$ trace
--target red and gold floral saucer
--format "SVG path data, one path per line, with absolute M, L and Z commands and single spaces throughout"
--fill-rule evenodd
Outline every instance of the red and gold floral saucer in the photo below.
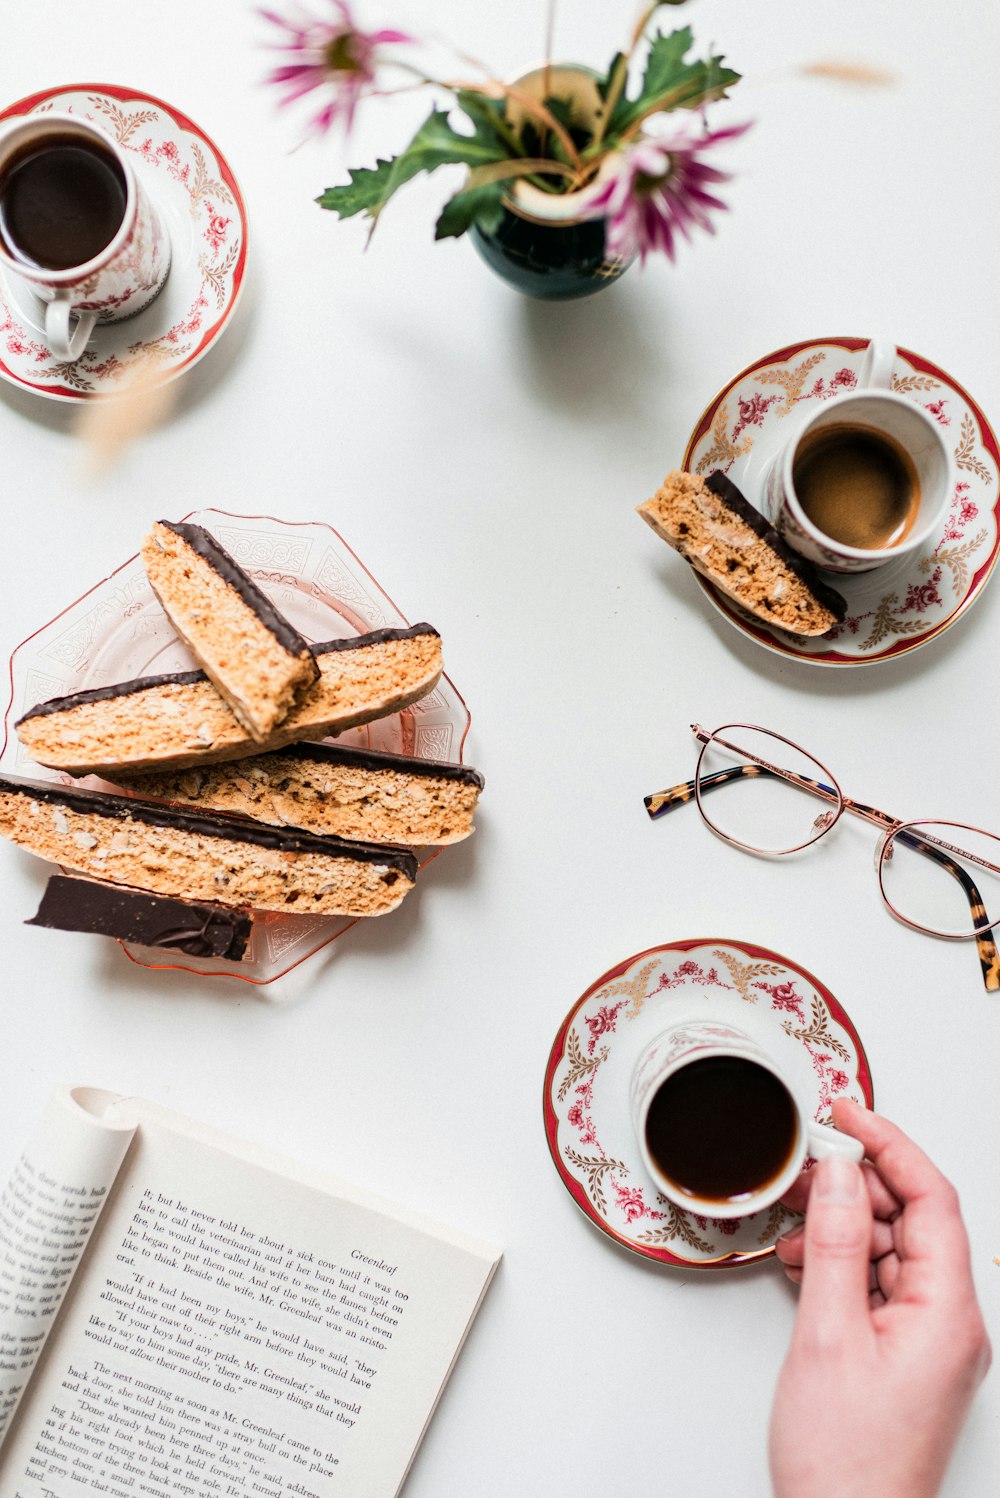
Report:
M 803 640 L 747 614 L 696 572 L 696 580 L 719 611 L 739 630 L 773 652 L 828 666 L 857 666 L 886 661 L 927 644 L 962 617 L 981 593 L 1000 555 L 1000 452 L 993 432 L 978 406 L 953 378 L 918 354 L 899 348 L 891 388 L 921 406 L 941 425 L 952 448 L 957 477 L 950 512 L 930 550 L 863 574 L 837 576 L 832 582 L 848 601 L 847 618 L 824 636 Z M 751 502 L 766 513 L 764 479 L 771 460 L 784 441 L 791 417 L 856 387 L 868 340 L 847 337 L 809 340 L 770 353 L 734 377 L 706 408 L 689 441 L 682 466 L 698 474 L 724 471 Z
M 625 959 L 592 984 L 571 1010 L 556 1036 L 546 1070 L 543 1104 L 546 1135 L 555 1167 L 577 1205 L 600 1230 L 632 1252 L 660 1263 L 687 1268 L 721 1269 L 746 1264 L 772 1255 L 775 1240 L 794 1218 L 780 1202 L 766 1211 L 727 1221 L 714 1220 L 677 1208 L 662 1195 L 642 1164 L 630 1114 L 630 1080 L 637 1057 L 658 1032 L 679 1020 L 702 1015 L 730 1020 L 765 1044 L 804 1097 L 814 1098 L 816 1121 L 828 1121 L 833 1098 L 844 1095 L 872 1107 L 873 1093 L 867 1058 L 852 1022 L 827 987 L 795 962 L 759 946 L 730 939 L 690 939 L 666 943 Z
M 161 294 L 135 317 L 97 325 L 85 353 L 76 361 L 60 360 L 45 342 L 43 306 L 25 284 L 0 276 L 0 378 L 53 400 L 74 401 L 115 394 L 131 366 L 152 361 L 161 378 L 171 379 L 203 357 L 231 320 L 243 286 L 248 244 L 248 219 L 241 191 L 225 158 L 201 128 L 175 108 L 138 90 L 106 84 L 78 84 L 43 90 L 0 111 L 0 120 L 55 110 L 73 113 L 102 127 L 127 154 L 135 172 L 162 215 L 171 242 L 171 269 Z

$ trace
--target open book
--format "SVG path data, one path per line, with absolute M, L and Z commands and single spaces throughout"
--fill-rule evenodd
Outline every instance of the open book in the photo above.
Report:
M 207 1130 L 146 1101 L 85 1089 L 57 1092 L 0 1199 L 0 1493 L 3 1498 L 75 1498 L 86 1493 L 164 1498 L 392 1498 L 401 1484 L 498 1261 L 495 1251 L 358 1190 Z

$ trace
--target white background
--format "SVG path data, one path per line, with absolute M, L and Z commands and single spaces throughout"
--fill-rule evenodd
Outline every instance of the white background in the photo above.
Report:
M 339 139 L 289 152 L 301 132 L 263 86 L 265 26 L 245 3 L 36 0 L 5 19 L 0 99 L 83 80 L 125 83 L 170 100 L 214 137 L 242 182 L 252 221 L 251 284 L 235 325 L 186 382 L 175 417 L 98 484 L 84 484 L 69 410 L 7 387 L 0 389 L 0 489 L 5 520 L 0 596 L 0 656 L 133 552 L 151 520 L 203 505 L 333 523 L 407 613 L 442 630 L 447 669 L 474 714 L 466 757 L 488 775 L 477 837 L 436 861 L 398 914 L 355 930 L 285 995 L 135 969 L 111 942 L 26 928 L 47 872 L 26 854 L 1 847 L 3 984 L 0 1174 L 58 1079 L 138 1092 L 336 1171 L 504 1245 L 507 1256 L 410 1477 L 406 1496 L 639 1493 L 767 1495 L 765 1423 L 796 1300 L 775 1264 L 708 1276 L 660 1270 L 617 1250 L 582 1218 L 554 1174 L 542 1133 L 541 1088 L 548 1047 L 566 1011 L 597 975 L 633 951 L 681 936 L 734 936 L 774 947 L 818 973 L 848 1009 L 869 1053 L 878 1105 L 915 1135 L 960 1187 L 986 1317 L 1000 1343 L 1000 1219 L 996 1203 L 1000 998 L 985 994 L 974 949 L 930 940 L 893 923 L 877 898 L 869 827 L 843 824 L 808 861 L 758 865 L 710 836 L 693 809 L 651 825 L 640 798 L 693 772 L 692 720 L 763 722 L 814 748 L 852 795 L 898 813 L 1000 823 L 994 753 L 1000 585 L 928 648 L 872 669 L 827 670 L 771 656 L 715 615 L 684 566 L 632 513 L 680 459 L 693 422 L 730 375 L 772 348 L 821 335 L 886 333 L 945 368 L 998 420 L 995 71 L 1000 13 L 978 4 L 735 4 L 704 0 L 664 15 L 724 52 L 746 80 L 712 120 L 757 122 L 728 158 L 738 174 L 720 233 L 578 305 L 531 305 L 494 279 L 465 242 L 432 243 L 445 175 L 414 183 L 387 211 L 372 245 L 311 201 L 346 168 L 400 147 L 425 105 L 409 99 L 372 105 L 346 154 Z M 542 58 L 542 0 L 490 7 L 412 0 L 406 8 L 363 12 L 374 24 L 432 25 L 510 76 Z M 995 1389 L 979 1399 L 945 1489 L 952 1498 L 994 1498 L 1000 1448 Z M 556 55 L 603 65 L 631 26 L 631 6 L 576 0 L 559 20 Z M 893 69 L 896 87 L 867 93 L 800 76 L 801 65 L 833 56 Z

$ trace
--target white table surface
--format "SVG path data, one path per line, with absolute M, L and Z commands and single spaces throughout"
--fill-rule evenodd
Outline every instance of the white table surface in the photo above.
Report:
M 186 381 L 175 416 L 96 484 L 83 481 L 70 410 L 0 386 L 0 478 L 5 529 L 0 568 L 0 655 L 133 552 L 150 520 L 201 505 L 333 523 L 411 618 L 429 618 L 444 635 L 446 667 L 473 711 L 467 756 L 489 779 L 477 836 L 434 862 L 401 912 L 355 930 L 284 993 L 137 969 L 108 941 L 27 929 L 45 874 L 28 855 L 3 846 L 0 1174 L 58 1080 L 136 1091 L 334 1170 L 504 1245 L 506 1257 L 408 1481 L 407 1496 L 625 1493 L 767 1495 L 765 1432 L 771 1393 L 793 1321 L 795 1295 L 773 1263 L 723 1274 L 665 1271 L 620 1251 L 584 1221 L 551 1167 L 540 1118 L 543 1071 L 556 1027 L 589 982 L 625 955 L 680 936 L 736 936 L 785 952 L 823 978 L 856 1022 L 871 1061 L 877 1104 L 915 1135 L 960 1187 L 986 1319 L 1000 1344 L 997 1183 L 999 999 L 984 992 L 974 949 L 927 939 L 893 922 L 876 895 L 870 828 L 843 824 L 812 863 L 756 863 L 710 836 L 694 811 L 650 825 L 640 797 L 693 771 L 692 722 L 761 721 L 814 748 L 853 795 L 899 813 L 998 822 L 995 756 L 1000 583 L 928 648 L 872 669 L 830 671 L 770 656 L 715 615 L 686 569 L 632 513 L 680 459 L 693 421 L 728 376 L 767 351 L 813 335 L 886 333 L 947 369 L 998 421 L 995 70 L 1000 13 L 977 5 L 731 5 L 709 0 L 663 15 L 721 49 L 747 79 L 713 120 L 757 120 L 729 157 L 738 174 L 719 233 L 584 303 L 532 305 L 495 280 L 465 242 L 432 243 L 445 177 L 418 180 L 389 209 L 367 254 L 360 224 L 341 224 L 311 200 L 345 171 L 401 144 L 424 106 L 410 99 L 372 106 L 346 154 L 339 140 L 291 151 L 298 129 L 263 87 L 265 26 L 244 3 L 35 0 L 6 18 L 0 99 L 75 81 L 121 81 L 168 100 L 197 120 L 231 160 L 253 221 L 250 285 L 234 326 Z M 542 1 L 409 3 L 365 12 L 374 23 L 439 29 L 511 76 L 543 55 Z M 944 1491 L 953 1498 L 995 1498 L 1000 1450 L 995 1376 L 974 1411 Z M 579 0 L 559 19 L 558 54 L 603 64 L 631 23 L 631 6 Z M 896 87 L 868 92 L 801 77 L 800 65 L 833 56 L 893 69 Z

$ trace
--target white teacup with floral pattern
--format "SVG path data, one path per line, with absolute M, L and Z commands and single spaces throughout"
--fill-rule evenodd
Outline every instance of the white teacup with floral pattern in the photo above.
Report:
M 777 1060 L 749 1034 L 729 1022 L 694 1019 L 679 1021 L 655 1037 L 638 1056 L 631 1080 L 632 1120 L 644 1166 L 663 1195 L 678 1206 L 709 1218 L 732 1219 L 768 1208 L 789 1190 L 808 1156 L 817 1159 L 837 1153 L 860 1163 L 864 1151 L 858 1141 L 812 1119 L 810 1110 Z M 706 1189 L 709 1178 L 718 1183 L 730 1178 L 720 1195 Z M 671 1138 L 663 1133 L 669 1119 L 680 1126 Z M 769 1127 L 764 1127 L 764 1115 L 750 1100 L 766 1110 Z
M 28 263 L 0 238 L 0 262 L 7 277 L 24 283 L 45 305 L 45 338 L 52 352 L 59 360 L 74 361 L 84 352 L 96 322 L 114 322 L 138 313 L 154 299 L 164 284 L 170 265 L 171 243 L 161 218 L 136 176 L 127 155 L 103 129 L 77 115 L 54 111 L 13 118 L 0 127 L 0 183 L 8 165 L 32 151 L 73 137 L 98 145 L 114 158 L 125 184 L 125 205 L 121 223 L 101 250 L 78 265 L 63 269 Z
M 795 427 L 771 464 L 767 482 L 767 514 L 789 545 L 821 568 L 843 574 L 861 573 L 921 552 L 938 536 L 946 516 L 953 486 L 952 458 L 939 426 L 929 413 L 890 387 L 897 350 L 894 345 L 877 340 L 870 343 L 859 378 L 859 388 L 836 396 L 810 411 Z M 888 545 L 858 546 L 825 532 L 805 510 L 795 482 L 796 465 L 804 446 L 835 427 L 847 428 L 884 442 L 901 454 L 911 472 L 918 497 L 904 533 Z

